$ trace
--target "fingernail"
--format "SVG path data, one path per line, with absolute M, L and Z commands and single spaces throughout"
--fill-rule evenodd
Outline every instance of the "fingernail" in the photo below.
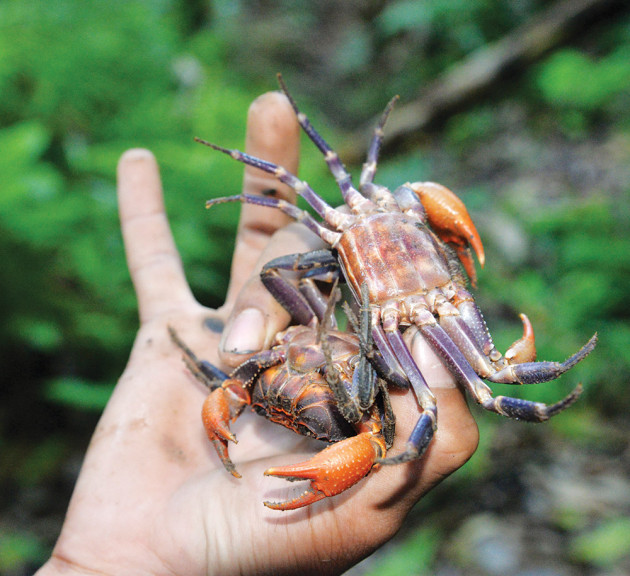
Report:
M 261 311 L 255 308 L 247 308 L 241 312 L 229 325 L 224 333 L 221 345 L 222 351 L 227 353 L 242 354 L 250 354 L 259 351 L 263 348 L 265 336 L 265 319 Z

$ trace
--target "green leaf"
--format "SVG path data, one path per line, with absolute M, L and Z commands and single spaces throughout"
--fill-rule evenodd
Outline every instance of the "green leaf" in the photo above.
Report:
M 630 540 L 630 517 L 616 517 L 604 521 L 594 529 L 581 534 L 574 539 L 571 545 L 571 554 L 576 560 L 596 565 L 601 567 L 612 566 L 621 559 L 630 556 L 630 548 L 628 544 Z
M 542 65 L 537 78 L 538 85 L 544 98 L 551 104 L 562 106 L 571 106 L 587 110 L 594 110 L 598 109 L 623 90 L 627 90 L 630 86 L 630 59 L 627 48 L 622 46 L 619 50 L 606 57 L 596 60 L 579 51 L 572 49 L 566 49 L 557 51 Z
M 114 385 L 107 385 L 97 384 L 84 380 L 63 377 L 49 381 L 45 390 L 45 394 L 48 399 L 56 403 L 75 408 L 86 410 L 102 411 L 106 405 L 114 389 Z
M 0 572 L 4 574 L 15 574 L 24 573 L 25 566 L 34 565 L 39 564 L 45 560 L 47 553 L 45 548 L 37 537 L 33 534 L 29 532 L 6 532 L 0 531 Z
M 440 530 L 428 527 L 419 529 L 408 539 L 394 547 L 377 562 L 375 567 L 365 573 L 365 576 L 419 576 L 432 574 L 431 566 L 441 540 Z

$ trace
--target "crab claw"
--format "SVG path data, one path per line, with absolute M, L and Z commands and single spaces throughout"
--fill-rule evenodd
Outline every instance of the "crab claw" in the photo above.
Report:
M 450 190 L 442 185 L 431 182 L 417 182 L 409 185 L 418 196 L 426 211 L 430 225 L 443 241 L 455 245 L 456 252 L 468 275 L 472 285 L 476 286 L 476 274 L 473 261 L 469 249 L 469 244 L 474 249 L 482 269 L 485 263 L 485 254 L 481 240 L 469 214 L 463 202 Z
M 525 314 L 519 314 L 523 324 L 523 337 L 513 343 L 506 352 L 504 356 L 507 361 L 511 364 L 516 364 L 535 361 L 536 357 L 535 339 L 532 325 L 528 318 Z
M 228 471 L 237 478 L 241 477 L 228 455 L 228 441 L 238 443 L 228 424 L 236 419 L 246 405 L 250 404 L 250 398 L 248 393 L 238 380 L 228 379 L 223 383 L 222 387 L 213 390 L 205 400 L 202 409 L 202 419 L 208 438 L 213 444 L 223 464 Z
M 305 492 L 293 499 L 281 502 L 264 502 L 265 506 L 275 510 L 293 510 L 311 504 L 324 498 L 336 495 L 351 487 L 368 474 L 374 464 L 376 458 L 384 456 L 386 449 L 384 441 L 370 432 L 365 432 L 356 436 L 345 439 L 326 448 L 307 461 L 289 466 L 271 468 L 265 471 L 264 475 L 281 477 L 291 481 L 304 480 L 311 480 L 311 484 Z

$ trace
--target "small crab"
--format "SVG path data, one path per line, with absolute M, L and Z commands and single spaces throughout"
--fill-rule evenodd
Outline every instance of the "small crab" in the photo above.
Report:
M 311 481 L 308 490 L 295 498 L 282 502 L 263 502 L 267 507 L 278 510 L 292 510 L 340 493 L 352 486 L 368 474 L 378 459 L 384 457 L 393 440 L 395 423 L 386 383 L 378 378 L 367 360 L 366 351 L 369 347 L 369 330 L 361 335 L 336 330 L 333 312 L 335 298 L 331 296 L 329 305 L 323 307 L 319 293 L 304 281 L 300 287 L 312 313 L 307 325 L 295 325 L 278 334 L 271 349 L 254 355 L 235 369 L 229 376 L 210 363 L 199 360 L 170 327 L 172 341 L 182 350 L 185 363 L 196 378 L 211 390 L 201 410 L 204 427 L 224 466 L 234 477 L 241 477 L 228 454 L 228 442 L 237 442 L 229 426 L 248 405 L 268 419 L 305 436 L 327 441 L 331 444 L 306 462 L 268 469 L 264 474 L 292 480 L 307 479 Z M 354 398 L 362 378 L 372 379 L 378 395 L 373 398 L 367 410 L 359 410 Z M 351 311 L 347 309 L 351 322 L 358 328 L 356 319 Z M 299 291 L 292 286 L 288 290 Z
M 470 248 L 474 249 L 482 266 L 485 259 L 482 243 L 466 208 L 453 192 L 441 185 L 429 182 L 405 183 L 393 191 L 374 182 L 385 122 L 396 99 L 389 103 L 376 127 L 361 174 L 358 189 L 353 186 L 351 177 L 335 153 L 299 109 L 279 75 L 280 86 L 294 108 L 299 124 L 323 156 L 338 185 L 349 213 L 329 206 L 308 184 L 282 167 L 239 151 L 229 149 L 201 140 L 197 140 L 242 162 L 267 172 L 294 189 L 325 222 L 321 223 L 307 212 L 282 199 L 266 196 L 239 195 L 208 200 L 207 207 L 223 202 L 238 201 L 276 208 L 304 224 L 330 246 L 330 250 L 278 258 L 264 267 L 267 286 L 279 281 L 279 270 L 300 271 L 304 277 L 319 278 L 342 274 L 359 303 L 362 290 L 367 291 L 373 340 L 393 373 L 404 373 L 410 382 L 422 412 L 403 452 L 382 462 L 399 463 L 420 457 L 430 443 L 437 426 L 437 408 L 435 398 L 404 342 L 399 328 L 414 325 L 459 382 L 481 406 L 490 411 L 512 418 L 538 422 L 544 421 L 570 406 L 580 394 L 581 386 L 553 405 L 501 396 L 493 397 L 491 389 L 481 378 L 500 383 L 531 384 L 555 379 L 585 358 L 596 347 L 596 334 L 577 352 L 564 362 L 537 362 L 533 331 L 527 316 L 521 315 L 525 334 L 502 355 L 495 347 L 482 315 L 467 287 L 461 263 L 474 285 L 475 273 Z M 369 399 L 373 395 L 368 390 L 360 392 L 362 398 Z

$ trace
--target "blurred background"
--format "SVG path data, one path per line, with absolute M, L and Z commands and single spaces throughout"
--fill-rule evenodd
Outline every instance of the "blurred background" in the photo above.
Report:
M 112 0 L 3 1 L 0 12 L 0 575 L 29 574 L 47 557 L 56 538 L 90 436 L 127 357 L 137 325 L 135 301 L 125 263 L 116 210 L 115 167 L 121 152 L 135 145 L 152 149 L 160 162 L 171 224 L 195 295 L 209 307 L 221 304 L 226 288 L 238 207 L 206 212 L 205 199 L 239 191 L 243 167 L 191 141 L 195 135 L 229 146 L 242 147 L 247 106 L 259 94 L 276 88 L 275 74 L 281 71 L 298 102 L 353 172 L 359 171 L 374 120 L 394 93 L 402 96 L 389 124 L 377 181 L 390 186 L 413 180 L 435 180 L 456 191 L 468 206 L 485 245 L 487 258 L 475 294 L 501 351 L 521 334 L 519 311 L 531 317 L 541 360 L 564 360 L 598 331 L 596 352 L 560 380 L 527 389 L 493 386 L 499 392 L 553 403 L 582 381 L 586 390 L 577 405 L 545 425 L 530 425 L 474 410 L 481 432 L 481 446 L 471 461 L 415 507 L 399 535 L 348 575 L 620 575 L 630 573 L 630 307 L 627 302 L 630 282 L 630 8 L 623 0 L 348 0 L 302 1 Z M 320 155 L 304 140 L 300 174 L 329 201 L 337 203 L 340 197 Z

